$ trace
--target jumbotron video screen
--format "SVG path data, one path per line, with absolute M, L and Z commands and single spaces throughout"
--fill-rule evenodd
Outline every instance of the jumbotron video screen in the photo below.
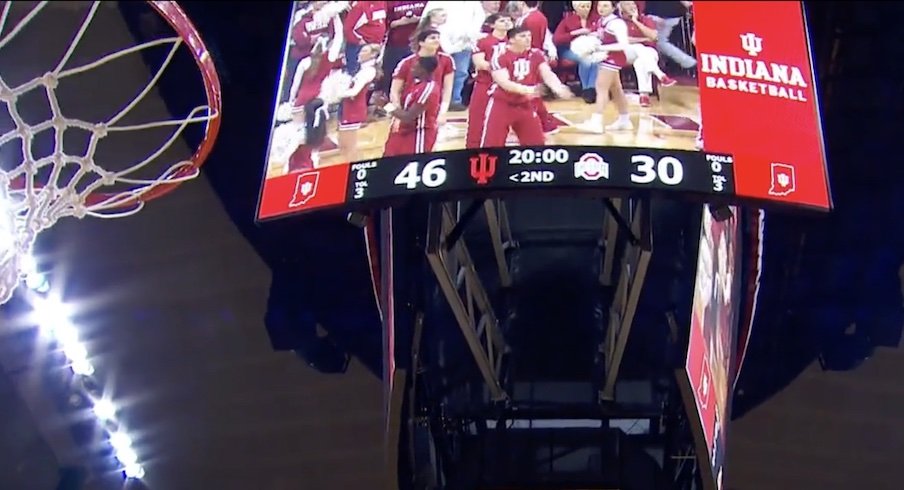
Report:
M 832 208 L 805 18 L 801 2 L 783 1 L 594 1 L 299 1 L 293 3 L 258 211 L 259 220 L 316 210 L 376 208 L 413 195 L 454 196 L 491 192 L 597 190 L 668 192 L 733 203 L 773 203 L 824 210 Z
M 723 489 L 727 429 L 730 421 L 732 391 L 734 387 L 738 336 L 739 306 L 741 299 L 741 244 L 740 209 L 731 206 L 731 217 L 721 221 L 715 220 L 709 206 L 705 206 L 702 219 L 690 329 L 685 367 L 688 385 L 692 393 L 689 401 L 694 425 L 698 423 L 706 451 L 703 461 L 704 488 Z

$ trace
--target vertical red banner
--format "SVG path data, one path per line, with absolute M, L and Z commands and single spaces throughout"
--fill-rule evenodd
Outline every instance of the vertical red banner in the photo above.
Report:
M 703 132 L 706 150 L 734 154 L 736 191 L 740 196 L 799 204 L 824 209 L 831 208 L 822 134 L 804 16 L 800 2 L 782 1 L 721 1 L 693 3 Z

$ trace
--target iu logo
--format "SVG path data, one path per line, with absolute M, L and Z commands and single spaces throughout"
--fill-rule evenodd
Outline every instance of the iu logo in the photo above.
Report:
M 762 50 L 762 38 L 753 33 L 740 34 L 741 46 L 750 56 L 757 56 Z
M 293 196 L 289 204 L 290 208 L 302 206 L 308 203 L 316 194 L 319 181 L 319 171 L 300 173 L 297 178 Z
M 697 388 L 697 397 L 700 404 L 700 408 L 704 410 L 708 408 L 710 397 L 711 376 L 709 371 L 709 367 L 704 356 L 704 362 L 702 363 L 702 367 L 699 386 Z
M 513 65 L 512 74 L 515 80 L 523 80 L 530 72 L 530 64 L 529 60 L 525 59 L 517 59 Z
M 794 166 L 788 164 L 778 163 L 771 163 L 771 185 L 768 194 L 774 196 L 786 196 L 795 191 L 796 187 L 795 171 Z
M 477 155 L 470 157 L 470 173 L 472 177 L 478 185 L 486 185 L 491 178 L 495 175 L 497 158 L 486 153 L 481 153 Z

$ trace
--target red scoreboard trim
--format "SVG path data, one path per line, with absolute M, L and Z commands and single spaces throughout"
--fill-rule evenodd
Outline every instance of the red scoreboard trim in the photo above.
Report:
M 349 172 L 349 164 L 345 163 L 297 173 L 291 173 L 286 175 L 265 180 L 261 194 L 258 215 L 258 219 L 267 219 L 298 212 L 345 204 Z
M 800 2 L 782 1 L 721 1 L 693 3 L 704 144 L 706 151 L 727 152 L 734 156 L 735 188 L 737 196 L 803 205 L 821 209 L 831 209 L 822 133 L 804 14 Z

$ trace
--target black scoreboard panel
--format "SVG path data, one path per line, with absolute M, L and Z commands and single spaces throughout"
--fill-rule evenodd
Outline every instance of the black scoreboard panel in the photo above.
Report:
M 345 203 L 369 203 L 383 199 L 426 193 L 460 193 L 490 191 L 585 189 L 651 190 L 723 196 L 734 196 L 733 158 L 729 155 L 690 151 L 609 147 L 544 146 L 539 147 L 496 148 L 439 152 L 424 155 L 387 158 L 350 164 Z

